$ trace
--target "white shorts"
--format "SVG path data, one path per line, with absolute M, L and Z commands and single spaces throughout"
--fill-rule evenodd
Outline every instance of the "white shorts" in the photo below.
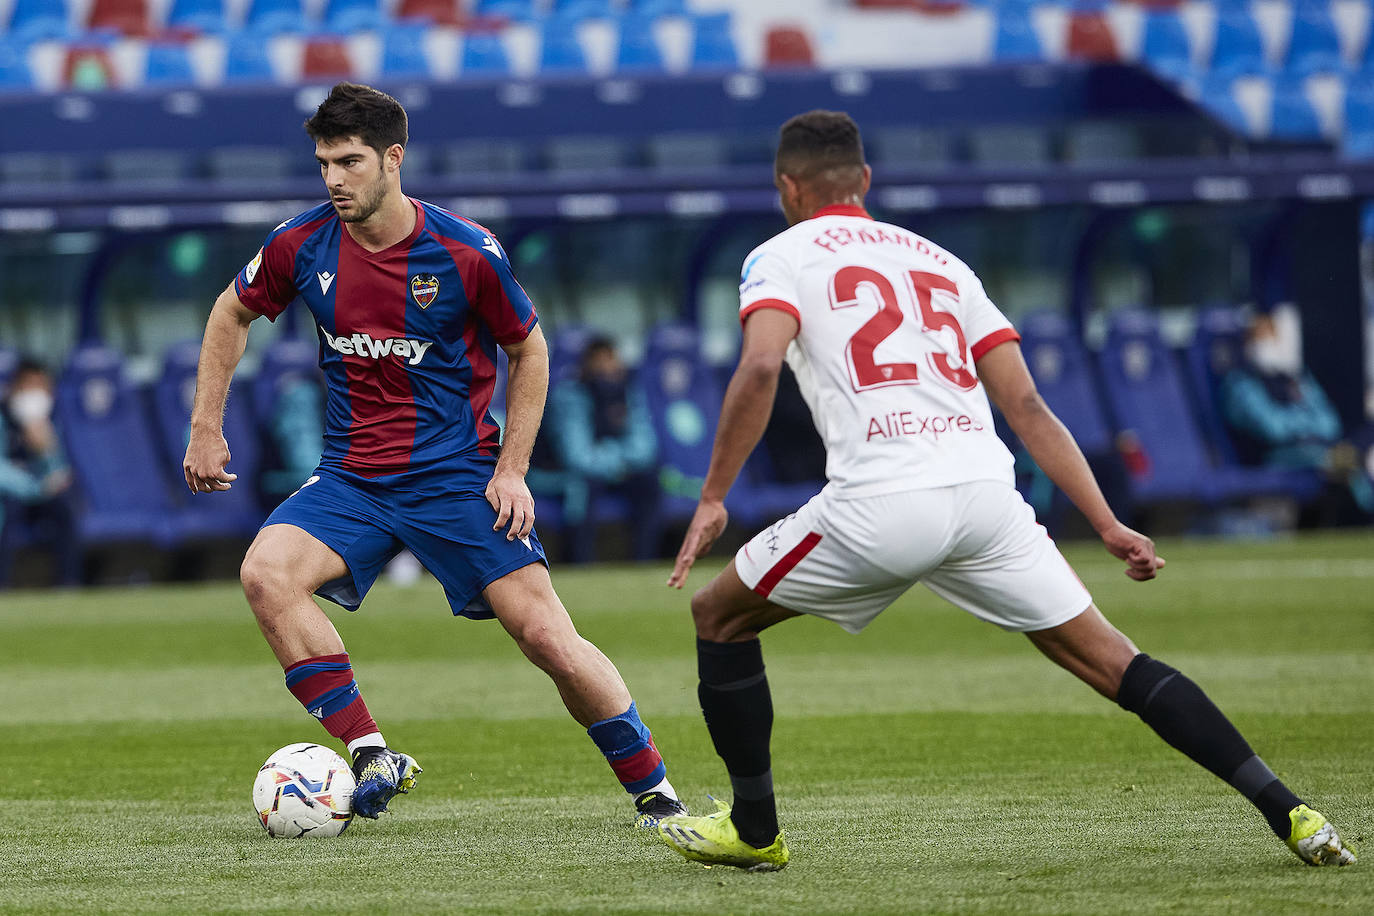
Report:
M 785 608 L 829 619 L 852 632 L 859 632 L 918 580 L 943 598 L 983 620 L 1012 631 L 1035 631 L 1059 625 L 1084 611 L 1093 599 L 1014 487 L 998 481 L 976 481 L 953 486 L 850 499 L 836 499 L 828 487 L 793 514 L 765 529 L 740 549 L 735 558 L 737 572 L 747 587 Z

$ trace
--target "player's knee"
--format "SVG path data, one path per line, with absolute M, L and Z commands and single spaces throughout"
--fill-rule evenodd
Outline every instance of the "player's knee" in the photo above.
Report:
M 731 641 L 739 630 L 738 622 L 734 620 L 725 607 L 713 597 L 709 589 L 703 589 L 694 594 L 691 600 L 691 611 L 697 634 L 700 638 L 710 641 L 720 642 Z
M 528 626 L 516 634 L 516 639 L 522 651 L 531 662 L 557 680 L 562 677 L 569 676 L 576 670 L 575 652 L 567 637 L 545 626 Z
M 273 599 L 281 596 L 290 586 L 290 576 L 289 571 L 284 564 L 258 552 L 250 551 L 240 566 L 240 581 L 249 604 L 256 614 L 260 614 L 273 604 Z

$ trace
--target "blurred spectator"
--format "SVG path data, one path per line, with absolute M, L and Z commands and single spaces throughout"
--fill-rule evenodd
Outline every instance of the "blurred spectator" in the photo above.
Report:
M 320 461 L 324 441 L 323 394 L 319 384 L 312 378 L 303 375 L 283 381 L 270 417 L 268 437 L 271 457 L 263 474 L 262 490 L 269 497 L 268 503 L 274 506 L 301 486 L 314 472 Z
M 28 358 L 19 361 L 0 416 L 0 541 L 0 583 L 8 583 L 17 548 L 31 543 L 48 548 L 56 561 L 56 579 L 63 585 L 79 585 L 81 576 L 81 554 L 75 528 L 75 518 L 70 493 L 72 479 L 53 420 L 54 386 L 52 377 L 43 365 Z
M 653 559 L 658 550 L 660 488 L 658 478 L 657 443 L 643 390 L 632 380 L 612 341 L 598 337 L 585 346 L 576 378 L 556 384 L 551 391 L 550 430 L 554 451 L 566 474 L 564 502 L 565 525 L 570 539 L 570 558 L 576 563 L 595 559 L 595 508 L 598 499 L 611 493 L 628 501 L 634 558 Z
M 1314 469 L 1326 476 L 1327 487 L 1312 508 L 1316 515 L 1307 520 L 1320 526 L 1365 521 L 1374 513 L 1374 488 L 1354 445 L 1344 439 L 1341 421 L 1321 387 L 1302 363 L 1301 335 L 1296 312 L 1286 307 L 1255 316 L 1247 332 L 1243 362 L 1223 379 L 1222 398 L 1226 421 L 1231 425 L 1243 461 L 1288 469 Z

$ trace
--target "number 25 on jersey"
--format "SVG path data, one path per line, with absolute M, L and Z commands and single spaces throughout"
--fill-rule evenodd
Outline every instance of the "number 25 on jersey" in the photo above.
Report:
M 927 347 L 916 335 L 921 334 L 933 337 L 937 350 L 927 354 L 927 361 L 939 380 L 961 391 L 970 391 L 978 385 L 978 379 L 969 369 L 968 349 L 962 328 L 953 314 L 935 307 L 932 296 L 937 290 L 958 298 L 958 289 L 954 282 L 941 275 L 911 270 L 904 276 L 903 301 L 898 298 L 897 290 L 885 275 L 867 267 L 852 265 L 841 269 L 830 279 L 830 307 L 835 310 L 860 306 L 859 289 L 866 286 L 879 302 L 880 310 L 855 332 L 846 345 L 846 356 L 854 391 L 890 386 L 919 384 L 920 369 L 915 362 L 877 362 L 875 351 L 880 344 L 892 337 L 896 351 L 911 356 Z M 916 319 L 915 324 L 904 321 L 909 310 Z

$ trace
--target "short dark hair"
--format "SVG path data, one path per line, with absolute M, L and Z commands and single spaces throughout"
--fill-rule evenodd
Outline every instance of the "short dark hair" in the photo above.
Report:
M 393 145 L 398 144 L 404 147 L 408 139 L 408 125 L 406 112 L 399 102 L 389 95 L 367 86 L 349 82 L 341 82 L 333 87 L 328 97 L 319 106 L 315 114 L 304 122 L 304 128 L 312 140 L 330 143 L 356 136 L 366 145 L 376 150 L 380 155 Z
M 865 164 L 862 140 L 858 126 L 847 113 L 827 110 L 813 110 L 791 118 L 781 126 L 775 162 L 776 174 L 785 174 L 799 180 L 809 180 L 832 170 L 853 169 L 861 172 Z

